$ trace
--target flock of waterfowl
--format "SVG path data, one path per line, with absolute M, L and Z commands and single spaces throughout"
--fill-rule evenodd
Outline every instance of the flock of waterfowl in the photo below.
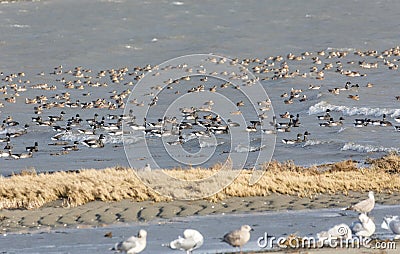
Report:
M 301 112 L 280 112 L 270 121 L 265 121 L 271 108 L 271 101 L 268 97 L 256 103 L 259 105 L 249 105 L 245 98 L 231 96 L 237 110 L 231 112 L 231 116 L 243 114 L 247 107 L 255 106 L 257 113 L 246 118 L 247 124 L 243 126 L 229 118 L 219 116 L 218 109 L 213 108 L 214 102 L 205 98 L 203 107 L 182 108 L 180 115 L 165 116 L 158 119 L 136 119 L 133 108 L 138 107 L 157 107 L 160 103 L 163 93 L 172 94 L 211 92 L 220 93 L 227 89 L 240 91 L 241 87 L 230 82 L 217 82 L 211 78 L 215 73 L 211 70 L 202 69 L 196 71 L 183 63 L 178 68 L 186 68 L 187 75 L 176 80 L 169 79 L 148 88 L 148 94 L 134 94 L 128 99 L 137 83 L 146 75 L 159 75 L 158 66 L 147 65 L 143 67 L 124 68 L 95 71 L 79 66 L 68 70 L 62 65 L 55 67 L 52 71 L 29 75 L 21 71 L 8 74 L 0 73 L 3 83 L 0 87 L 1 110 L 0 142 L 4 144 L 0 152 L 0 158 L 20 159 L 33 157 L 37 151 L 50 150 L 49 154 L 54 156 L 63 155 L 86 148 L 102 148 L 115 141 L 115 137 L 120 137 L 120 144 L 124 135 L 129 135 L 135 132 L 143 132 L 148 137 L 173 136 L 177 139 L 168 142 L 169 145 L 180 145 L 194 138 L 228 134 L 232 128 L 240 128 L 246 132 L 264 134 L 287 133 L 300 126 L 305 126 L 301 122 Z M 371 50 L 362 51 L 338 50 L 325 50 L 317 52 L 306 52 L 296 55 L 290 53 L 285 57 L 281 56 L 247 59 L 229 59 L 210 56 L 209 61 L 218 64 L 240 65 L 254 73 L 254 77 L 240 73 L 219 73 L 229 80 L 241 80 L 244 86 L 251 86 L 258 82 L 283 79 L 306 78 L 323 82 L 328 73 L 335 73 L 350 79 L 354 77 L 365 77 L 368 70 L 385 67 L 392 71 L 397 71 L 400 52 L 400 46 L 381 51 Z M 343 85 L 326 89 L 327 93 L 351 99 L 356 101 L 363 100 L 356 92 L 376 86 L 368 81 L 363 85 L 346 81 Z M 308 84 L 307 87 L 294 87 L 281 95 L 284 105 L 307 102 L 310 96 L 306 91 L 320 91 L 324 89 L 323 85 Z M 396 131 L 400 131 L 400 116 L 383 115 L 382 119 L 361 118 L 354 121 L 354 127 L 378 126 L 391 127 Z M 22 140 L 26 143 L 26 139 L 20 138 L 33 130 L 47 132 L 56 132 L 45 144 L 32 139 L 32 145 L 26 146 L 25 152 L 15 152 L 14 144 Z M 333 118 L 331 109 L 327 109 L 325 115 L 318 116 L 319 126 L 324 127 L 342 126 L 346 120 L 344 115 Z M 290 145 L 306 142 L 312 132 L 302 130 L 295 135 L 293 139 L 288 138 L 282 139 L 282 143 Z M 350 55 L 360 58 L 359 62 L 344 60 Z M 393 103 L 397 103 L 400 95 L 396 94 L 392 97 Z M 26 121 L 26 114 L 32 114 L 31 121 Z M 21 114 L 21 108 L 30 110 Z M 123 122 L 129 127 L 122 130 Z M 145 98 L 150 98 L 150 103 L 145 103 Z M 124 114 L 124 108 L 132 108 Z M 301 64 L 303 60 L 312 65 Z M 167 66 L 172 70 L 178 66 Z M 292 66 L 304 68 L 294 70 Z M 278 121 L 278 117 L 288 121 Z M 26 106 L 15 107 L 22 103 Z
M 373 210 L 375 203 L 374 193 L 370 191 L 367 199 L 361 201 L 344 209 L 359 212 L 358 220 L 353 222 L 350 226 L 343 223 L 335 225 L 327 231 L 322 231 L 316 234 L 320 246 L 330 246 L 338 241 L 348 241 L 350 244 L 354 237 L 363 237 L 363 239 L 369 238 L 375 233 L 376 227 L 374 221 L 367 215 Z M 172 249 L 185 251 L 189 254 L 194 250 L 200 248 L 204 242 L 204 238 L 200 232 L 194 229 L 186 229 L 183 233 L 183 237 L 173 240 L 168 244 L 163 245 Z M 147 233 L 144 229 L 140 229 L 137 236 L 133 236 L 123 241 L 116 243 L 114 247 L 110 249 L 116 251 L 128 253 L 141 253 L 146 247 L 146 241 Z M 250 225 L 243 225 L 238 229 L 233 230 L 224 235 L 220 240 L 234 247 L 239 248 L 242 254 L 242 248 L 251 238 L 250 232 L 254 230 Z M 400 239 L 400 221 L 399 216 L 386 216 L 383 220 L 381 227 L 390 231 L 395 235 L 394 239 Z M 110 232 L 105 236 L 109 237 L 113 234 Z

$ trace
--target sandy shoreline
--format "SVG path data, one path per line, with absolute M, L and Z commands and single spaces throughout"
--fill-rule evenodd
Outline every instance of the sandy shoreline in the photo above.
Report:
M 36 231 L 27 229 L 18 232 L 0 234 L 0 244 L 4 253 L 93 253 L 104 254 L 111 253 L 108 249 L 118 242 L 134 234 L 141 228 L 148 230 L 148 245 L 144 253 L 157 253 L 172 254 L 177 252 L 168 248 L 163 245 L 176 238 L 185 228 L 194 228 L 198 230 L 204 235 L 206 240 L 203 246 L 194 252 L 199 254 L 220 253 L 239 253 L 235 249 L 224 243 L 220 239 L 227 231 L 236 228 L 245 223 L 251 225 L 254 229 L 251 235 L 251 240 L 243 247 L 244 253 L 339 253 L 398 253 L 396 249 L 374 249 L 373 241 L 369 247 L 355 246 L 347 248 L 324 248 L 279 249 L 276 242 L 264 247 L 259 244 L 259 238 L 264 235 L 287 238 L 290 234 L 300 237 L 315 237 L 316 233 L 339 223 L 351 224 L 357 218 L 357 214 L 349 211 L 345 213 L 337 207 L 325 209 L 285 210 L 257 212 L 241 212 L 221 215 L 221 206 L 213 206 L 216 211 L 213 215 L 209 206 L 208 216 L 189 216 L 166 219 L 159 217 L 153 220 L 136 222 L 119 222 L 112 224 L 100 224 L 99 220 L 104 213 L 103 208 L 89 213 L 98 214 L 97 226 L 92 226 L 88 224 L 54 228 L 42 227 Z M 394 243 L 397 249 L 398 241 L 391 241 L 394 235 L 378 226 L 385 215 L 398 213 L 399 205 L 386 206 L 382 205 L 377 205 L 372 213 L 372 217 L 377 227 L 373 239 L 380 239 L 376 242 Z M 351 193 L 347 200 L 334 196 L 331 200 L 348 201 L 357 197 L 358 193 Z M 297 204 L 300 208 L 305 199 L 301 199 Z M 49 218 L 42 211 L 38 211 L 45 218 Z M 257 200 L 247 200 L 249 204 Z M 317 200 L 313 203 L 321 203 L 321 200 Z M 377 195 L 380 200 L 383 196 Z M 290 204 L 289 198 L 286 203 Z M 245 204 L 238 201 L 242 206 Z
M 350 192 L 347 196 L 340 194 L 324 194 L 318 195 L 312 198 L 300 198 L 296 196 L 273 194 L 263 197 L 248 197 L 244 198 L 238 197 L 230 198 L 217 202 L 212 202 L 204 200 L 188 201 L 152 202 L 153 201 L 135 202 L 129 200 L 125 200 L 117 202 L 108 202 L 94 201 L 80 206 L 67 208 L 62 206 L 62 201 L 55 201 L 35 210 L 28 210 L 14 209 L 10 210 L 4 209 L 0 211 L 0 229 L 2 233 L 17 232 L 43 231 L 60 228 L 76 228 L 99 227 L 115 224 L 138 222 L 147 222 L 157 219 L 169 219 L 177 217 L 213 215 L 218 214 L 228 214 L 273 211 L 299 210 L 306 209 L 337 208 L 343 208 L 357 201 L 366 197 L 366 193 Z M 388 194 L 382 193 L 376 193 L 376 201 L 378 204 L 389 205 L 400 204 L 400 192 Z

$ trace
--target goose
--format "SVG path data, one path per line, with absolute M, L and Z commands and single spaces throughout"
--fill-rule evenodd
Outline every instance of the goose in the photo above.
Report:
M 115 244 L 115 246 L 109 250 L 127 253 L 128 254 L 136 254 L 142 252 L 146 247 L 146 241 L 147 233 L 144 229 L 140 229 L 137 236 L 132 236 L 125 240 Z
M 62 149 L 65 151 L 78 151 L 79 149 L 77 145 L 80 143 L 77 141 L 76 142 L 75 140 L 74 145 L 67 146 L 63 146 Z
M 342 117 L 340 117 L 338 121 L 330 121 L 329 123 L 329 127 L 341 126 L 343 124 L 344 118 Z
M 295 116 L 291 115 L 290 114 L 289 121 L 287 122 L 281 122 L 276 124 L 276 127 L 286 128 L 292 126 L 293 126 L 293 117 Z
M 305 94 L 302 96 L 303 97 L 298 100 L 301 102 L 303 102 L 307 100 L 307 96 Z
M 135 120 L 134 122 L 131 122 L 127 124 L 127 125 L 131 127 L 134 131 L 139 130 L 145 130 L 147 125 L 147 120 L 145 116 L 144 121 L 144 123 L 142 125 L 136 124 Z
M 64 111 L 61 111 L 59 116 L 48 116 L 48 117 L 51 122 L 58 121 L 62 121 L 63 119 L 63 117 L 65 113 Z
M 325 113 L 326 112 L 324 115 L 317 116 L 317 119 L 322 120 L 329 120 L 331 118 L 330 113 L 330 109 L 326 109 Z
M 27 147 L 24 149 L 28 152 L 38 152 L 38 142 L 35 142 L 34 145 L 35 146 Z
M 30 151 L 27 153 L 22 153 L 19 155 L 19 159 L 22 159 L 29 158 L 33 157 L 33 153 L 34 152 Z
M 47 120 L 49 121 L 44 121 L 36 122 L 37 125 L 42 126 L 53 126 L 55 122 L 52 120 Z
M 93 117 L 93 118 L 86 119 L 85 121 L 89 124 L 93 124 L 97 122 L 97 119 L 98 115 L 96 112 Z
M 301 138 L 302 134 L 300 132 L 298 135 L 297 133 L 297 138 L 295 139 L 282 139 L 282 142 L 285 144 L 294 144 L 299 143 L 301 142 Z
M 254 231 L 253 230 L 249 225 L 242 225 L 240 229 L 234 230 L 224 235 L 222 241 L 227 243 L 233 247 L 239 247 L 240 249 L 240 253 L 242 253 L 242 246 L 244 246 L 250 239 L 250 231 Z
M 91 129 L 77 129 L 78 132 L 82 134 L 91 135 L 96 135 L 96 128 L 95 126 Z
M 293 127 L 299 127 L 300 125 L 300 121 L 299 114 L 296 114 L 296 117 L 293 121 Z
M 3 123 L 6 124 L 8 125 L 6 126 L 15 126 L 19 125 L 19 122 L 15 121 L 11 120 L 13 121 L 8 121 L 4 120 Z
M 123 134 L 123 130 L 119 129 L 121 130 L 113 130 L 107 133 L 111 136 L 118 136 Z
M 356 235 L 357 236 L 369 237 L 373 234 L 374 234 L 376 228 L 375 224 L 366 214 L 362 213 L 359 216 L 359 220 L 352 223 L 352 224 L 350 227 L 352 231 L 352 233 Z
M 306 142 L 308 137 L 310 134 L 308 131 L 305 131 L 303 135 L 303 142 Z
M 239 123 L 235 122 L 234 122 L 230 119 L 228 119 L 227 122 L 230 127 L 238 127 L 241 125 Z
M 310 84 L 308 89 L 313 90 L 318 90 L 322 87 L 320 86 L 314 85 Z
M 177 237 L 179 238 L 170 242 L 169 247 L 172 249 L 182 250 L 186 251 L 187 254 L 191 254 L 193 250 L 197 249 L 203 245 L 204 239 L 202 235 L 199 231 L 192 229 L 185 229 L 183 233 L 183 237 Z
M 276 126 L 276 132 L 290 132 L 291 130 L 291 126 L 286 127 L 282 127 L 278 126 L 277 128 Z
M 212 126 L 209 128 L 210 132 L 211 132 L 215 134 L 227 134 L 229 131 L 229 126 Z
M 105 136 L 102 134 L 101 133 L 98 139 L 89 139 L 82 141 L 83 144 L 88 147 L 93 148 L 100 148 L 104 147 L 104 144 Z
M 288 111 L 283 114 L 280 114 L 280 118 L 290 118 L 290 114 Z
M 14 154 L 11 152 L 11 148 L 9 151 L 9 157 L 13 158 L 14 159 L 20 159 L 22 155 L 23 154 Z
M 256 126 L 254 125 L 252 126 L 247 126 L 246 129 L 247 132 L 256 132 L 257 130 Z
M 384 127 L 388 126 L 392 126 L 392 123 L 390 121 L 386 120 L 386 114 L 383 114 L 383 118 L 382 121 L 378 122 L 380 123 L 380 126 Z
M 338 95 L 340 93 L 340 89 L 339 88 L 335 88 L 333 89 L 329 89 L 328 91 L 333 94 Z
M 389 230 L 395 235 L 394 239 L 400 239 L 400 221 L 399 216 L 385 216 L 381 225 L 381 228 Z
M 120 129 L 122 125 L 122 121 L 120 120 L 119 119 L 117 123 L 109 123 L 109 124 L 105 126 L 103 124 L 102 128 L 107 131 L 115 130 L 119 130 Z
M 7 141 L 7 142 L 4 148 L 5 150 L 9 150 L 13 149 L 13 147 L 10 143 L 10 141 Z
M 0 138 L 0 142 L 10 142 L 10 137 L 9 133 L 6 133 L 6 137 L 2 138 Z
M 360 95 L 348 95 L 348 98 L 358 101 L 360 99 L 359 96 Z
M 11 151 L 9 150 L 7 151 L 0 151 L 0 157 L 2 158 L 9 157 L 11 153 Z
M 79 125 L 80 125 L 80 124 L 83 120 L 81 119 L 79 114 L 76 114 L 76 116 L 71 118 L 72 119 L 68 119 L 67 121 L 67 125 L 73 127 Z
M 180 135 L 178 139 L 179 140 L 167 142 L 169 145 L 180 145 L 184 143 L 184 140 L 182 135 Z

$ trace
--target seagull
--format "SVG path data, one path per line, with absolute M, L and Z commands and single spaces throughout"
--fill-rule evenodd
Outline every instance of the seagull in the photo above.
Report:
M 350 227 L 353 233 L 357 236 L 369 237 L 374 233 L 376 228 L 375 224 L 366 214 L 362 213 L 359 216 L 359 220 L 352 223 L 352 224 Z
M 242 246 L 246 244 L 250 239 L 250 231 L 254 231 L 253 230 L 249 225 L 242 225 L 240 229 L 234 230 L 224 235 L 223 240 L 221 241 L 225 242 L 234 247 L 239 247 L 240 249 L 240 253 L 242 253 Z
M 359 212 L 365 214 L 369 213 L 374 207 L 375 203 L 374 192 L 369 190 L 368 199 L 361 201 L 358 203 L 354 205 L 352 205 L 347 208 L 344 209 L 346 210 L 351 210 Z
M 395 235 L 394 239 L 400 239 L 400 221 L 399 216 L 385 216 L 381 225 L 381 228 L 389 230 L 391 230 Z
M 178 239 L 174 240 L 170 242 L 169 247 L 172 249 L 182 250 L 186 251 L 187 254 L 191 254 L 193 250 L 197 249 L 203 245 L 204 239 L 201 233 L 196 230 L 192 229 L 185 229 L 183 233 L 183 238 L 179 236 Z
M 152 171 L 151 167 L 149 163 L 148 162 L 145 166 L 145 167 L 138 169 L 138 171 L 143 172 L 151 172 Z
M 123 252 L 129 254 L 136 254 L 141 252 L 145 249 L 146 245 L 146 241 L 147 233 L 144 229 L 140 229 L 137 236 L 132 236 L 124 241 L 117 243 L 116 243 L 114 247 L 109 250 L 111 250 L 119 252 Z
M 341 224 L 335 225 L 335 226 L 331 228 L 327 231 L 322 231 L 318 233 L 317 234 L 318 241 L 323 243 L 328 240 L 345 239 L 347 240 L 352 238 L 352 232 L 348 225 L 347 225 L 343 223 Z

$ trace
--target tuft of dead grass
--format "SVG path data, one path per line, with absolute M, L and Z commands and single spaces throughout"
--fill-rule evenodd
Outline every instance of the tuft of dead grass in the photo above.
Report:
M 168 179 L 162 170 L 147 172 L 151 179 L 156 179 L 160 186 L 170 186 L 171 177 L 192 181 L 191 188 L 187 191 L 196 192 L 199 198 L 209 194 L 208 200 L 217 201 L 230 197 L 266 196 L 272 193 L 277 193 L 302 197 L 312 197 L 317 194 L 324 193 L 342 193 L 346 194 L 350 191 L 362 191 L 373 190 L 377 192 L 389 192 L 400 191 L 400 179 L 399 170 L 400 157 L 394 154 L 390 154 L 382 158 L 370 161 L 371 165 L 367 168 L 357 168 L 355 163 L 351 161 L 345 161 L 329 165 L 319 166 L 305 167 L 297 166 L 291 161 L 280 163 L 275 161 L 263 166 L 264 174 L 260 180 L 252 186 L 248 185 L 252 170 L 242 170 L 239 175 L 238 170 L 225 170 L 221 177 L 235 176 L 228 180 L 232 184 L 218 186 L 222 190 L 217 193 L 209 193 L 209 184 L 221 184 L 215 180 L 196 185 L 198 179 L 204 179 L 218 173 L 223 165 L 217 165 L 210 169 L 197 168 L 168 170 Z M 32 171 L 9 177 L 0 177 L 0 209 L 34 209 L 56 200 L 63 200 L 66 206 L 78 206 L 95 200 L 106 201 L 119 201 L 125 199 L 131 199 L 135 201 L 170 201 L 174 196 L 162 196 L 155 191 L 138 178 L 137 172 L 128 168 L 116 167 L 100 170 L 90 169 L 73 172 L 62 172 L 38 174 Z M 171 193 L 177 190 L 170 189 Z
M 396 174 L 400 173 L 400 156 L 395 152 L 394 152 L 389 153 L 389 154 L 377 159 L 371 159 L 367 160 L 367 163 L 371 164 L 371 168 L 375 170 L 382 170 L 386 172 Z

